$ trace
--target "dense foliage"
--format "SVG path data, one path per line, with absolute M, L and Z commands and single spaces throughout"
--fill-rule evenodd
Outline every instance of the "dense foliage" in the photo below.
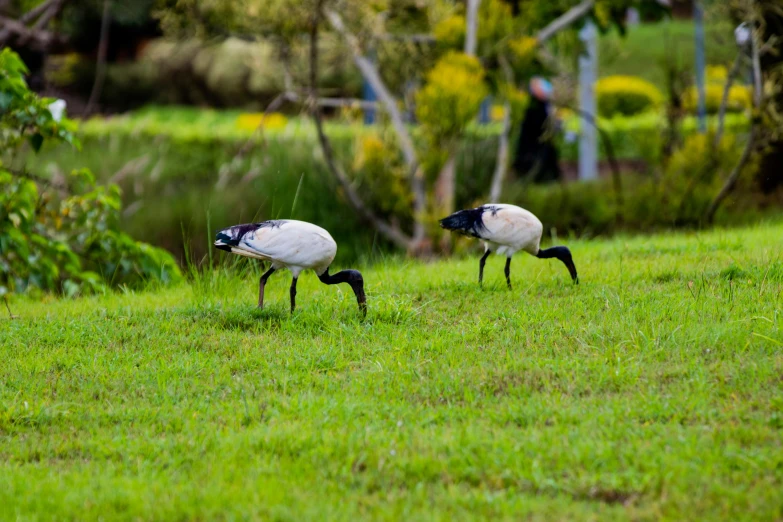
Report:
M 172 256 L 163 250 L 135 241 L 120 229 L 120 191 L 116 185 L 98 186 L 89 170 L 77 170 L 60 182 L 49 182 L 0 164 L 0 293 L 51 291 L 72 295 L 101 291 L 114 284 L 132 287 L 151 281 L 168 282 L 180 278 L 180 273 Z M 36 152 L 46 141 L 76 144 L 74 124 L 62 115 L 63 103 L 39 97 L 29 90 L 24 79 L 26 67 L 16 54 L 6 49 L 0 52 L 0 142 L 8 160 L 13 161 L 12 153 L 28 142 Z

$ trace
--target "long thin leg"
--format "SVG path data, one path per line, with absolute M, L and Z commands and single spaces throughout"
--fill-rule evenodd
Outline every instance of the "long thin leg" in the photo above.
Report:
M 505 268 L 504 272 L 505 272 L 506 279 L 508 287 L 510 290 L 512 287 L 510 277 L 510 269 L 511 257 L 508 257 L 506 261 Z
M 291 312 L 292 313 L 293 313 L 295 309 L 296 284 L 297 284 L 298 277 L 293 277 L 290 289 Z
M 271 268 L 263 274 L 260 278 L 259 285 L 259 291 L 258 308 L 263 308 L 264 299 L 264 295 L 265 285 L 267 280 L 275 270 L 275 268 Z
M 486 260 L 490 254 L 492 252 L 488 249 L 486 249 L 484 254 L 483 255 L 480 260 L 479 282 L 480 285 L 482 285 L 483 277 L 483 273 Z

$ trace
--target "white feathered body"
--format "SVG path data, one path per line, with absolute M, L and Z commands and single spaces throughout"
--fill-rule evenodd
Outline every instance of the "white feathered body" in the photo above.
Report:
M 543 226 L 537 217 L 530 212 L 520 207 L 507 204 L 495 204 L 487 206 L 482 216 L 484 230 L 479 230 L 479 236 L 487 248 L 500 255 L 510 256 L 519 251 L 524 251 L 534 255 L 539 252 Z
M 215 246 L 239 255 L 256 258 L 270 262 L 275 269 L 288 268 L 296 278 L 304 269 L 313 269 L 319 276 L 328 269 L 334 259 L 337 249 L 336 242 L 326 230 L 310 223 L 294 220 L 273 220 L 260 223 L 233 226 L 219 232 Z
M 491 204 L 471 209 L 461 210 L 441 220 L 441 227 L 474 237 L 483 241 L 487 249 L 501 255 L 509 257 L 519 251 L 525 251 L 535 256 L 539 251 L 540 243 L 543 227 L 539 219 L 528 211 L 517 206 L 506 204 Z

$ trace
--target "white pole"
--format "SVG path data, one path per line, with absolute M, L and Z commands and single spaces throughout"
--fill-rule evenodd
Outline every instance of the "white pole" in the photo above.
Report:
M 597 77 L 598 50 L 597 45 L 597 28 L 589 20 L 579 34 L 580 38 L 585 45 L 585 53 L 579 57 L 579 99 L 580 109 L 597 119 L 596 101 L 594 87 Z M 580 126 L 579 157 L 578 164 L 580 180 L 587 180 L 598 179 L 598 162 L 597 133 L 595 126 L 582 119 Z

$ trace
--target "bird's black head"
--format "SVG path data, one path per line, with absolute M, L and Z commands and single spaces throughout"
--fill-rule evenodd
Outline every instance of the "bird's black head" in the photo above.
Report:
M 574 283 L 578 285 L 579 281 L 577 271 L 573 261 L 571 252 L 566 246 L 557 246 L 543 250 L 539 250 L 537 257 L 541 258 L 541 259 L 556 258 L 565 264 L 571 276 Z

